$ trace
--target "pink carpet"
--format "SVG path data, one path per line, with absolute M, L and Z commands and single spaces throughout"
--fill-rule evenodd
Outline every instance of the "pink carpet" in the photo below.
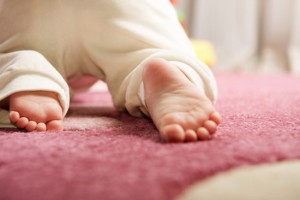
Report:
M 211 176 L 219 172 L 245 165 L 255 165 L 261 163 L 277 162 L 284 160 L 300 159 L 300 79 L 287 75 L 274 76 L 264 75 L 218 74 L 217 77 L 220 91 L 219 100 L 217 105 L 224 119 L 214 139 L 210 141 L 180 144 L 168 144 L 161 142 L 158 134 L 150 120 L 130 117 L 127 113 L 118 113 L 112 107 L 107 93 L 97 94 L 93 93 L 81 94 L 76 97 L 66 121 L 66 130 L 62 132 L 34 133 L 26 133 L 13 129 L 0 129 L 0 200 L 117 200 L 121 199 L 128 200 L 172 200 L 188 186 L 193 183 Z

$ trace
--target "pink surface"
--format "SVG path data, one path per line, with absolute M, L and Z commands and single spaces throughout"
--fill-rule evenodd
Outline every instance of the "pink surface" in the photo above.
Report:
M 0 200 L 88 200 L 117 200 L 121 199 L 130 200 L 134 199 L 145 200 L 168 200 L 173 199 L 186 187 L 196 181 L 202 180 L 219 172 L 243 165 L 254 165 L 267 162 L 275 162 L 291 159 L 300 159 L 300 79 L 286 75 L 276 76 L 225 74 L 217 75 L 220 88 L 220 97 L 217 105 L 224 119 L 214 139 L 210 141 L 180 144 L 166 144 L 161 142 L 158 134 L 150 120 L 134 118 L 124 113 L 118 113 L 111 106 L 109 96 L 105 93 L 98 94 L 94 93 L 81 94 L 76 97 L 66 121 L 66 130 L 62 132 L 34 133 L 25 133 L 12 129 L 0 129 Z

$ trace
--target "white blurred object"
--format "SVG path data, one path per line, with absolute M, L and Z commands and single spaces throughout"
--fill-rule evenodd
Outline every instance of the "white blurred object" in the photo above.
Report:
M 213 43 L 218 57 L 216 67 L 219 70 L 241 70 L 246 71 L 279 72 L 288 71 L 300 75 L 300 0 L 201 0 L 189 0 L 185 1 L 181 0 L 179 4 L 180 9 L 186 13 L 187 23 L 190 36 L 194 38 L 209 40 Z

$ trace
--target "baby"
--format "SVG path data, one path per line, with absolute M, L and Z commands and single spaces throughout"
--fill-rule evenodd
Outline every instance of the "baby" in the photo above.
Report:
M 106 82 L 116 108 L 121 111 L 125 110 L 134 116 L 149 116 L 153 121 L 163 140 L 171 142 L 182 142 L 209 139 L 216 130 L 221 118 L 213 104 L 216 99 L 217 89 L 215 79 L 208 67 L 196 58 L 188 38 L 177 19 L 174 9 L 168 0 L 89 0 L 85 1 L 73 0 L 29 0 L 25 1 L 13 0 L 2 0 L 0 4 L 0 113 L 0 124 L 4 124 L 5 116 L 18 128 L 29 131 L 63 130 L 63 119 L 68 110 L 70 101 L 68 80 L 85 75 L 91 75 Z

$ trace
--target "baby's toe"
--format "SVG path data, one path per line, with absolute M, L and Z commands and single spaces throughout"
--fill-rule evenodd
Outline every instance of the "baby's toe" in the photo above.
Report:
M 203 127 L 207 129 L 210 134 L 211 134 L 215 133 L 217 129 L 217 125 L 214 121 L 210 120 L 206 120 L 208 121 L 205 121 Z
M 44 123 L 38 123 L 36 127 L 36 131 L 40 131 L 40 132 L 48 130 L 47 129 L 46 124 Z
M 185 132 L 181 125 L 175 124 L 171 124 L 173 125 L 167 125 L 162 128 L 161 135 L 164 140 L 168 142 L 183 142 L 185 139 Z
M 34 121 L 29 121 L 26 127 L 24 128 L 29 132 L 31 132 L 35 130 L 37 126 L 37 123 Z
M 198 128 L 196 133 L 197 133 L 198 138 L 201 140 L 206 140 L 211 138 L 211 136 L 209 132 L 206 128 L 202 127 Z
M 19 121 L 18 119 L 15 125 L 19 128 L 22 129 L 26 127 L 29 121 L 28 118 L 24 117 L 20 117 L 22 118 L 19 118 Z
M 9 118 L 12 123 L 16 123 L 20 118 L 20 114 L 18 112 L 14 111 L 10 111 L 9 114 Z
M 52 121 L 51 121 L 47 123 L 47 130 L 55 130 L 59 131 L 63 130 L 63 121 L 61 120 L 54 120 Z
M 185 141 L 187 142 L 191 142 L 199 140 L 198 139 L 198 138 L 197 134 L 194 130 L 190 129 L 186 131 L 185 132 Z
M 213 112 L 210 116 L 210 120 L 212 120 L 218 125 L 221 123 L 222 119 L 221 115 L 217 112 Z

